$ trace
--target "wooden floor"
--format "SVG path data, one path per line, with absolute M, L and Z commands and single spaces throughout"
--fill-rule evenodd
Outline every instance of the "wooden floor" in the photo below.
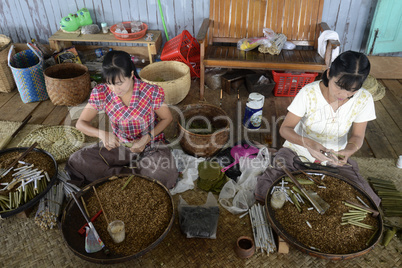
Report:
M 239 99 L 237 94 L 228 94 L 224 92 L 220 101 L 220 91 L 206 88 L 204 102 L 221 107 L 233 121 L 229 143 L 233 144 L 242 139 L 254 140 L 274 148 L 278 148 L 283 144 L 283 140 L 278 134 L 278 129 L 286 113 L 288 105 L 292 102 L 292 97 L 272 97 L 266 98 L 263 110 L 264 123 L 259 131 L 246 131 L 241 124 L 248 95 L 246 88 L 243 84 L 239 89 Z M 363 157 L 392 158 L 396 159 L 402 152 L 402 80 L 378 80 L 387 87 L 385 97 L 381 100 L 375 102 L 377 119 L 368 123 L 365 142 L 362 149 L 354 155 Z M 25 104 L 21 100 L 18 90 L 8 93 L 0 93 L 0 120 L 13 121 L 22 121 L 27 115 L 32 114 L 30 124 L 58 125 L 62 124 L 74 125 L 75 121 L 71 119 L 68 108 L 64 106 L 54 106 L 50 100 Z M 199 103 L 199 80 L 192 80 L 192 85 L 189 93 L 185 99 L 175 107 L 170 107 L 176 120 L 164 131 L 169 141 L 174 142 L 177 134 L 177 126 L 178 110 L 188 104 Z M 103 120 L 104 116 L 99 116 L 98 121 Z

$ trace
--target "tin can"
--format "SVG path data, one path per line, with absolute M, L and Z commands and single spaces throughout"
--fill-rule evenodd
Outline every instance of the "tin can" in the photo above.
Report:
M 265 98 L 262 94 L 256 93 L 251 93 L 246 104 L 245 110 L 245 114 L 243 120 L 243 126 L 251 130 L 260 128 L 262 120 L 262 110 L 264 103 Z

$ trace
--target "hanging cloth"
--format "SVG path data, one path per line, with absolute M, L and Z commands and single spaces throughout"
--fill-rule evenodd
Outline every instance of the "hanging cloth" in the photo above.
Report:
M 318 39 L 318 52 L 321 57 L 325 58 L 325 52 L 328 40 L 335 40 L 339 41 L 339 36 L 337 32 L 329 30 L 324 30 L 320 35 Z M 331 62 L 333 62 L 335 58 L 339 55 L 339 46 L 332 51 L 332 55 Z

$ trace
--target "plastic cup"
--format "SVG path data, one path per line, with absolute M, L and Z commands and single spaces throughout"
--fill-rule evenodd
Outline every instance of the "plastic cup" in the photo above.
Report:
M 125 238 L 125 229 L 124 222 L 120 220 L 115 220 L 109 224 L 107 229 L 110 235 L 115 243 L 121 243 Z

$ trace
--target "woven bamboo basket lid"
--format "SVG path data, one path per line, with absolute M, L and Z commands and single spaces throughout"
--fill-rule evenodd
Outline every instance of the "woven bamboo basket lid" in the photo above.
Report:
M 74 127 L 70 126 L 45 126 L 47 127 L 42 127 L 29 133 L 18 145 L 18 147 L 26 147 L 31 145 L 32 143 L 37 142 L 38 144 L 37 148 L 40 148 L 50 153 L 54 157 L 57 162 L 63 162 L 67 160 L 70 155 L 81 148 L 85 140 L 85 135 Z
M 385 86 L 378 82 L 377 79 L 370 75 L 368 75 L 368 76 L 364 82 L 362 87 L 369 91 L 373 97 L 374 101 L 377 101 L 382 99 L 385 95 Z

